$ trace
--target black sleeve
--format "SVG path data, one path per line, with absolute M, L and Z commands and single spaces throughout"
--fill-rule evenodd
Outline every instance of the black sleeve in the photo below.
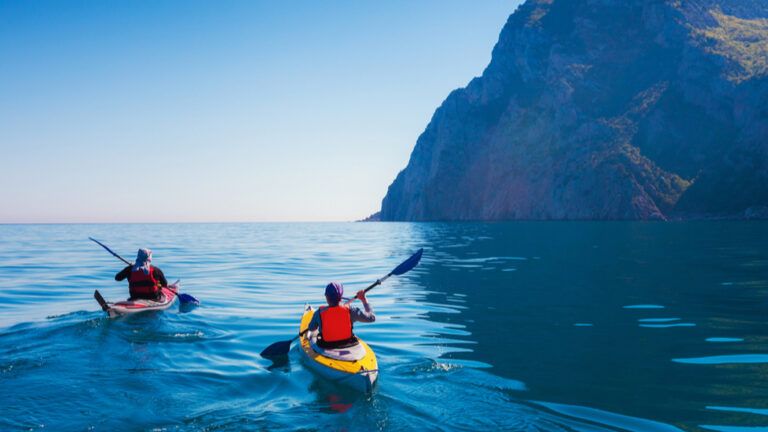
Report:
M 167 281 L 161 269 L 153 266 L 154 270 L 154 276 L 157 281 L 161 283 L 159 284 L 164 287 L 167 287 L 168 285 Z
M 125 279 L 130 275 L 132 266 L 128 266 L 115 275 L 115 280 L 117 281 L 121 281 Z

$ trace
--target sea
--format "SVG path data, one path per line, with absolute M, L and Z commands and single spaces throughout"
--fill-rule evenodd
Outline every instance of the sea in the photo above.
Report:
M 0 430 L 5 431 L 559 431 L 698 431 L 751 432 L 768 431 L 768 221 L 635 222 L 568 222 L 440 223 L 301 223 L 0 225 Z M 372 347 L 378 358 L 379 380 L 371 393 L 361 393 L 324 379 L 305 366 L 296 347 L 280 362 L 258 355 L 267 345 L 296 336 L 304 304 L 322 305 L 324 288 L 329 281 L 343 282 L 347 296 L 377 280 L 422 247 L 422 263 L 406 274 L 392 277 L 368 293 L 377 321 L 355 324 L 355 333 Z M 200 305 L 109 319 L 92 297 L 96 289 L 110 302 L 127 298 L 127 284 L 113 279 L 125 265 L 88 238 L 96 238 L 130 261 L 140 246 L 153 249 L 153 261 L 171 281 L 180 279 L 181 291 L 200 299 Z

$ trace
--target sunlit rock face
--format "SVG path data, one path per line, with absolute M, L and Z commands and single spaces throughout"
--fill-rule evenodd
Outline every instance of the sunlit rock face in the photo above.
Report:
M 380 220 L 618 219 L 659 219 L 713 217 L 759 217 L 768 215 L 768 0 L 528 0 L 507 20 L 484 73 L 450 94 L 435 113 L 416 144 L 406 168 L 398 174 L 382 203 Z

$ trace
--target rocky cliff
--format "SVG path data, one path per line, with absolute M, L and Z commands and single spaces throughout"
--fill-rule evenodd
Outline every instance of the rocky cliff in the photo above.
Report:
M 480 77 L 475 78 L 464 88 L 453 91 L 436 111 L 426 129 L 418 139 L 406 168 L 399 173 L 382 202 L 381 220 L 614 219 L 655 219 L 705 217 L 766 217 L 768 206 L 768 0 L 528 0 L 508 19 L 493 50 L 491 62 Z

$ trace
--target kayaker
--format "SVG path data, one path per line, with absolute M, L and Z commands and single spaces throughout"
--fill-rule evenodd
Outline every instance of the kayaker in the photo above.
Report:
M 152 250 L 143 248 L 138 250 L 137 257 L 134 265 L 125 267 L 124 269 L 115 275 L 115 280 L 120 281 L 128 279 L 129 284 L 130 300 L 142 299 L 159 300 L 161 291 L 161 287 L 167 287 L 168 283 L 161 269 L 151 264 L 152 254 Z
M 325 289 L 325 295 L 328 306 L 320 307 L 313 316 L 308 327 L 310 331 L 320 328 L 317 343 L 322 348 L 343 348 L 352 346 L 358 343 L 353 331 L 353 322 L 359 322 L 371 323 L 375 321 L 375 315 L 371 306 L 365 296 L 365 290 L 359 291 L 355 296 L 363 303 L 364 311 L 357 307 L 351 307 L 347 304 L 340 304 L 344 292 L 343 285 L 339 282 L 330 282 Z

